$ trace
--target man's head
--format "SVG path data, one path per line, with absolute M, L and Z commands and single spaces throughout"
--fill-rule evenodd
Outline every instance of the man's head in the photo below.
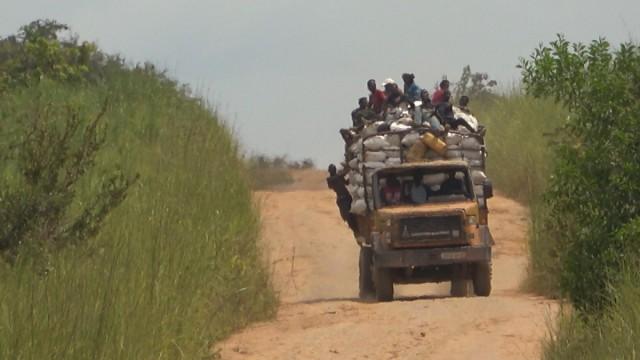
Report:
M 367 87 L 369 91 L 374 92 L 376 89 L 376 81 L 373 79 L 369 79 L 367 83 Z
M 362 109 L 366 108 L 368 105 L 368 99 L 365 97 L 360 97 L 358 101 L 359 108 Z
M 337 174 L 337 170 L 335 165 L 334 164 L 330 164 L 328 168 L 329 175 L 331 176 L 335 176 Z
M 425 89 L 423 89 L 420 94 L 421 100 L 424 103 L 422 104 L 426 104 L 431 103 L 430 95 L 428 91 Z
M 450 86 L 450 85 L 449 81 L 445 79 L 440 82 L 440 85 L 439 85 L 442 90 L 448 90 Z
M 462 107 L 464 107 L 468 106 L 469 102 L 469 97 L 465 95 L 462 95 L 459 101 L 459 105 Z
M 404 83 L 409 85 L 413 83 L 415 78 L 414 74 L 404 73 L 403 75 L 402 73 L 402 78 L 404 82 Z

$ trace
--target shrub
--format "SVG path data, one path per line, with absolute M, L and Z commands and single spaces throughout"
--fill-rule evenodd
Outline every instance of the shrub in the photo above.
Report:
M 580 310 L 598 310 L 603 308 L 611 297 L 608 284 L 615 282 L 625 258 L 637 256 L 635 240 L 626 235 L 625 227 L 640 216 L 640 153 L 640 136 L 637 131 L 640 124 L 640 50 L 632 44 L 623 44 L 615 51 L 606 40 L 601 39 L 588 44 L 571 44 L 561 36 L 547 47 L 541 46 L 529 59 L 521 61 L 524 86 L 529 93 L 537 97 L 551 96 L 567 108 L 571 115 L 555 137 L 553 171 L 544 203 L 548 210 L 544 231 L 559 244 L 561 260 L 560 284 L 563 290 Z

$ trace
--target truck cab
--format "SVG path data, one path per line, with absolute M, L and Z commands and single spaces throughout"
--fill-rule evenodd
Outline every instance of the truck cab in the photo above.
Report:
M 421 283 L 451 281 L 451 295 L 456 296 L 466 296 L 472 284 L 474 293 L 479 296 L 488 296 L 491 291 L 491 248 L 494 243 L 487 224 L 486 200 L 492 196 L 493 190 L 490 182 L 481 183 L 482 200 L 476 196 L 468 162 L 452 160 L 440 160 L 427 162 L 405 163 L 379 169 L 371 175 L 370 200 L 366 234 L 361 242 L 360 263 L 360 292 L 363 297 L 375 296 L 378 301 L 389 301 L 393 300 L 394 284 Z

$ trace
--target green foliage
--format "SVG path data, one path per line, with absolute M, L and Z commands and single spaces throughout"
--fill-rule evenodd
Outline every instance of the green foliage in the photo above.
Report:
M 67 26 L 51 20 L 38 20 L 20 28 L 17 34 L 0 39 L 0 94 L 8 88 L 27 85 L 46 79 L 58 81 L 80 81 L 85 79 L 92 69 L 97 58 L 101 57 L 94 44 L 87 42 L 79 43 L 77 38 L 72 37 L 65 39 L 60 38 L 59 33 L 68 30 Z
M 190 96 L 188 90 L 148 65 L 127 69 L 117 58 L 110 65 L 100 69 L 101 82 L 37 81 L 26 87 L 10 87 L 1 97 L 0 115 L 2 119 L 22 119 L 20 124 L 2 124 L 0 146 L 18 144 L 34 151 L 24 164 L 37 163 L 36 154 L 64 159 L 62 168 L 45 166 L 57 186 L 74 174 L 53 169 L 67 169 L 81 151 L 99 143 L 99 151 L 89 151 L 91 159 L 73 185 L 74 199 L 67 208 L 69 216 L 57 230 L 72 228 L 70 219 L 97 219 L 99 212 L 85 213 L 84 209 L 104 206 L 91 201 L 104 190 L 109 191 L 113 174 L 140 174 L 137 183 L 128 189 L 126 200 L 103 220 L 101 229 L 95 236 L 48 254 L 46 271 L 34 271 L 32 257 L 19 255 L 11 267 L 0 260 L 0 359 L 190 359 L 211 357 L 210 346 L 239 327 L 273 315 L 276 303 L 257 244 L 260 226 L 258 213 L 249 190 L 248 175 L 231 135 L 201 99 Z M 37 128 L 51 144 L 68 134 L 75 139 L 65 150 L 38 148 L 34 142 L 17 141 L 20 127 L 33 128 L 34 113 L 47 114 Z M 5 167 L 0 175 L 3 182 L 18 190 L 25 177 L 18 169 L 19 159 L 15 157 L 13 167 Z M 77 120 L 76 133 L 64 130 Z M 105 100 L 109 98 L 109 106 L 100 118 Z M 84 140 L 88 128 L 91 140 Z M 78 237 L 86 238 L 90 231 Z
M 552 96 L 569 110 L 571 115 L 555 138 L 553 175 L 545 202 L 547 213 L 544 229 L 549 237 L 559 243 L 561 262 L 561 286 L 578 309 L 600 310 L 611 297 L 609 284 L 616 281 L 623 261 L 638 256 L 636 240 L 623 230 L 640 216 L 640 140 L 637 130 L 640 124 L 640 50 L 632 44 L 622 44 L 618 50 L 611 50 L 609 43 L 601 39 L 588 44 L 571 44 L 561 37 L 548 47 L 538 48 L 529 60 L 522 60 L 523 81 L 528 92 L 536 96 Z
M 586 360 L 615 359 L 636 359 L 640 346 L 640 300 L 640 282 L 637 274 L 638 266 L 624 266 L 616 288 L 612 290 L 612 304 L 605 313 L 596 315 L 578 314 L 565 314 L 559 321 L 549 340 L 544 344 L 543 359 L 552 360 L 563 360 L 567 359 Z
M 0 150 L 5 156 L 0 172 L 14 174 L 9 178 L 0 178 L 0 253 L 13 262 L 18 255 L 21 247 L 43 250 L 63 247 L 67 245 L 85 241 L 97 234 L 106 216 L 123 201 L 131 182 L 121 171 L 113 170 L 104 174 L 97 184 L 99 190 L 83 204 L 76 214 L 70 214 L 70 209 L 75 202 L 78 183 L 95 165 L 95 158 L 105 141 L 104 130 L 100 122 L 106 111 L 106 103 L 98 115 L 91 119 L 84 119 L 76 108 L 69 104 L 40 103 L 37 98 L 27 110 L 10 108 L 11 104 L 0 100 L 0 106 L 6 109 L 0 116 L 0 138 L 8 142 Z
M 465 95 L 475 99 L 480 99 L 493 96 L 491 90 L 497 86 L 497 82 L 494 80 L 489 80 L 489 75 L 486 73 L 479 73 L 481 72 L 472 73 L 470 65 L 466 65 L 463 69 L 460 80 L 455 85 L 453 92 L 454 99 L 460 99 L 461 96 Z

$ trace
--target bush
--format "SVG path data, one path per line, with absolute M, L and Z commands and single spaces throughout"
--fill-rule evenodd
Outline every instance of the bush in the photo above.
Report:
M 119 169 L 106 172 L 96 185 L 99 190 L 72 214 L 70 209 L 76 200 L 77 185 L 95 165 L 95 158 L 106 139 L 101 121 L 107 109 L 105 104 L 100 112 L 91 119 L 83 119 L 81 114 L 70 104 L 41 103 L 36 101 L 33 107 L 24 112 L 19 109 L 8 109 L 5 102 L 6 118 L 0 113 L 0 123 L 6 124 L 0 133 L 0 138 L 9 140 L 0 151 L 6 155 L 1 167 L 1 173 L 13 173 L 11 177 L 0 178 L 0 224 L 0 253 L 13 262 L 18 255 L 21 247 L 40 252 L 86 241 L 97 234 L 106 216 L 123 201 L 133 178 L 127 178 Z
M 101 82 L 39 81 L 26 87 L 14 86 L 0 95 L 1 119 L 15 119 L 39 109 L 41 104 L 52 104 L 52 109 L 63 109 L 54 119 L 67 120 L 66 105 L 72 103 L 81 130 L 88 129 L 108 97 L 111 102 L 101 121 L 110 126 L 102 130 L 106 140 L 94 154 L 92 164 L 74 186 L 74 196 L 68 208 L 71 219 L 77 218 L 109 181 L 114 169 L 124 174 L 139 174 L 139 181 L 128 190 L 127 199 L 107 217 L 96 236 L 48 254 L 46 272 L 33 271 L 32 257 L 19 255 L 11 267 L 0 260 L 0 359 L 58 358 L 63 359 L 188 359 L 210 357 L 210 345 L 249 322 L 273 316 L 276 301 L 258 250 L 259 217 L 250 193 L 248 175 L 231 135 L 201 99 L 191 97 L 186 89 L 148 65 L 129 69 L 116 62 L 104 70 L 105 76 Z M 15 169 L 5 168 L 0 177 L 3 182 L 18 185 L 20 176 Z M 4 132 L 8 125 L 3 120 L 0 144 L 16 143 L 9 132 Z M 70 147 L 63 157 L 68 160 L 78 147 Z M 66 170 L 57 174 L 64 179 Z
M 560 279 L 561 287 L 578 309 L 598 311 L 607 305 L 611 296 L 609 283 L 614 285 L 625 258 L 638 256 L 636 240 L 625 235 L 627 227 L 640 216 L 640 209 L 636 205 L 640 199 L 640 138 L 637 131 L 640 125 L 640 51 L 634 45 L 624 44 L 617 50 L 611 50 L 609 43 L 602 39 L 587 45 L 571 43 L 560 37 L 548 47 L 540 47 L 529 60 L 522 60 L 523 82 L 528 92 L 535 96 L 552 96 L 566 107 L 571 115 L 555 138 L 553 173 L 544 203 L 547 213 L 543 229 L 548 237 L 559 243 L 561 263 Z

